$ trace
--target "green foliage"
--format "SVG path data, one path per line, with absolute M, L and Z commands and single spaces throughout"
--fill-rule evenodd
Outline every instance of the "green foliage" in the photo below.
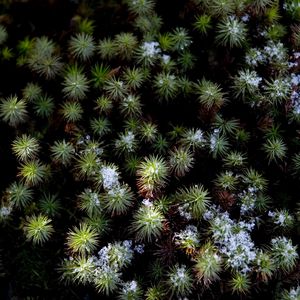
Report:
M 243 153 L 242 153 L 235 151 L 231 151 L 233 152 L 229 152 L 224 159 L 223 159 L 226 166 L 228 167 L 239 168 L 244 166 L 246 159 L 246 155 Z
M 158 130 L 157 125 L 151 122 L 143 122 L 140 126 L 139 132 L 140 130 L 140 136 L 143 141 L 150 143 L 154 142 L 156 139 L 157 133 L 158 135 Z
M 131 280 L 133 281 L 123 283 L 123 286 L 118 296 L 118 299 L 123 300 L 137 300 L 142 299 L 142 291 L 138 284 L 135 280 Z
M 203 245 L 197 254 L 195 259 L 194 272 L 195 270 L 197 280 L 204 283 L 204 285 L 208 285 L 212 283 L 214 281 L 219 280 L 219 273 L 221 272 L 222 268 L 222 259 L 217 253 L 217 249 L 210 243 L 208 243 Z
M 2 25 L 0 25 L 0 45 L 4 43 L 7 39 L 8 38 L 8 34 L 6 28 Z
M 235 273 L 229 283 L 233 293 L 243 294 L 247 294 L 248 290 L 249 291 L 251 284 L 251 282 L 248 276 L 248 275 L 241 273 Z
M 130 1 L 126 1 L 130 11 L 131 12 L 137 15 L 146 15 L 151 14 L 154 8 L 155 4 L 155 2 L 151 0 L 141 0 L 133 1 L 135 2 L 128 0 Z
M 221 89 L 219 85 L 208 80 L 204 79 L 203 78 L 200 82 L 198 81 L 194 86 L 196 95 L 198 95 L 199 102 L 205 107 L 209 109 L 216 107 L 220 108 L 223 104 L 225 101 L 224 94 Z
M 125 83 L 121 80 L 113 76 L 114 77 L 109 78 L 105 83 L 104 89 L 107 94 L 111 99 L 115 100 L 119 100 L 125 97 L 127 93 L 127 87 Z
M 97 106 L 94 108 L 97 109 L 101 113 L 109 114 L 111 111 L 113 107 L 113 103 L 112 99 L 106 96 L 102 96 L 98 98 L 97 97 L 96 102 L 95 100 Z
M 211 16 L 209 15 L 204 14 L 202 15 L 197 16 L 196 20 L 194 24 L 194 28 L 200 33 L 203 35 L 207 35 L 208 31 L 212 28 L 211 20 Z
M 235 97 L 240 97 L 243 99 L 247 98 L 245 97 L 253 96 L 259 93 L 259 85 L 262 79 L 262 78 L 257 75 L 256 71 L 251 71 L 248 69 L 245 70 L 240 70 L 236 76 L 235 75 L 232 89 L 233 87 Z
M 111 270 L 112 271 L 102 273 L 99 277 L 95 279 L 95 285 L 98 292 L 106 295 L 107 296 L 109 295 L 116 290 L 119 284 L 120 279 L 119 278 L 119 274 Z
M 217 187 L 219 187 L 219 188 L 231 191 L 235 189 L 237 184 L 238 184 L 238 178 L 231 172 L 227 171 L 225 172 L 221 172 L 223 173 L 219 174 L 215 182 Z
M 227 134 L 233 136 L 235 135 L 239 128 L 239 121 L 235 119 L 227 120 L 223 118 L 222 117 L 221 115 L 217 114 L 215 118 L 215 120 L 213 124 L 214 127 L 218 128 L 219 132 L 226 135 Z
M 85 223 L 81 223 L 80 222 L 79 227 L 75 227 L 67 233 L 67 240 L 66 244 L 69 250 L 73 253 L 78 253 L 84 255 L 84 254 L 88 254 L 94 251 L 96 248 L 98 244 L 98 235 L 95 229 Z
M 281 268 L 284 272 L 288 273 L 289 272 L 295 267 L 298 256 L 297 250 L 297 246 L 293 246 L 292 241 L 284 237 L 279 237 L 271 240 L 271 246 L 270 248 L 271 256 L 274 262 L 276 268 Z
M 267 180 L 260 174 L 255 170 L 251 168 L 246 170 L 245 171 L 243 177 L 243 181 L 250 186 L 255 188 L 261 191 L 264 191 L 266 188 L 267 184 Z
M 26 102 L 22 99 L 18 99 L 18 97 L 16 96 L 10 96 L 1 100 L 0 107 L 0 117 L 11 126 L 15 127 L 27 121 L 28 115 Z
M 294 174 L 297 175 L 295 174 L 299 175 L 300 171 L 300 153 L 297 153 L 293 155 L 292 160 L 292 169 Z
M 116 153 L 120 154 L 124 154 L 126 155 L 130 153 L 134 153 L 137 147 L 137 142 L 135 134 L 131 131 L 125 131 L 124 133 L 120 133 L 118 137 L 115 142 L 115 147 Z
M 281 103 L 283 101 L 287 99 L 291 92 L 291 86 L 287 78 L 277 78 L 267 82 L 265 88 L 265 92 L 268 97 L 269 101 L 273 104 Z
M 63 66 L 61 59 L 56 53 L 57 52 L 55 43 L 46 36 L 42 36 L 33 40 L 34 45 L 31 50 L 28 54 L 27 63 L 30 69 L 40 75 L 48 79 L 54 79 L 58 75 L 61 70 Z
M 70 46 L 69 44 L 70 51 L 75 58 L 78 58 L 82 60 L 82 61 L 86 61 L 90 59 L 93 55 L 95 50 L 95 47 L 93 38 L 90 34 L 84 33 L 79 33 L 70 38 Z
M 191 38 L 188 34 L 187 29 L 178 27 L 174 29 L 170 36 L 171 40 L 171 44 L 173 45 L 173 49 L 177 51 L 182 51 L 189 47 L 189 46 L 191 43 Z
M 145 71 L 144 71 L 140 68 L 132 67 L 134 68 L 126 68 L 123 74 L 123 77 L 126 83 L 129 88 L 135 90 L 141 87 L 144 82 L 146 78 L 146 76 Z
M 178 191 L 177 193 L 177 197 L 179 201 L 187 206 L 188 210 L 191 212 L 192 216 L 196 219 L 200 219 L 205 211 L 209 206 L 211 197 L 210 198 L 208 191 L 201 184 L 199 185 L 195 185 L 188 188 L 184 188 Z
M 52 217 L 58 216 L 60 211 L 62 210 L 62 206 L 59 200 L 58 199 L 57 195 L 47 193 L 43 193 L 43 194 L 39 201 L 39 206 L 41 210 L 42 213 L 48 216 L 54 218 Z
M 101 137 L 111 131 L 111 124 L 109 120 L 107 118 L 103 117 L 99 117 L 97 118 L 92 118 L 90 121 L 90 126 L 94 135 Z
M 129 94 L 130 95 L 126 96 L 120 104 L 120 110 L 122 114 L 126 117 L 130 117 L 139 116 L 142 114 L 142 106 L 139 95 L 137 96 Z
M 62 115 L 66 122 L 75 122 L 79 121 L 82 117 L 83 111 L 83 109 L 81 105 L 78 101 L 66 101 L 61 105 L 61 109 L 60 111 Z
M 166 295 L 166 293 L 162 287 L 160 286 L 153 286 L 148 288 L 145 294 L 145 299 L 148 300 L 161 300 L 165 299 Z
M 37 216 L 35 216 L 27 217 L 27 219 L 23 227 L 24 232 L 27 240 L 33 242 L 31 243 L 41 245 L 43 244 L 49 240 L 54 231 L 51 221 L 48 217 L 41 214 Z
M 90 35 L 90 37 L 93 33 L 95 28 L 94 21 L 87 18 L 83 18 L 85 19 L 81 19 L 78 21 L 77 28 L 80 33 L 84 33 Z
M 245 24 L 241 22 L 235 18 L 226 18 L 218 23 L 217 25 L 216 34 L 216 40 L 217 44 L 224 46 L 228 46 L 230 48 L 239 47 L 239 48 L 243 47 L 246 42 L 247 36 L 247 30 Z
M 156 75 L 156 76 L 153 83 L 157 97 L 158 97 L 159 101 L 166 100 L 174 99 L 176 96 L 178 92 L 178 84 L 176 76 L 172 74 L 168 73 L 160 73 Z
M 172 296 L 175 294 L 175 295 L 180 296 L 185 296 L 189 295 L 192 291 L 193 285 L 193 281 L 190 270 L 184 265 L 180 266 L 176 265 L 176 266 L 172 267 L 168 274 L 167 283 L 168 286 Z
M 162 158 L 158 156 L 151 156 L 144 159 L 139 165 L 137 171 L 137 178 L 138 176 L 137 183 L 139 192 L 143 194 L 147 194 L 151 196 L 153 192 L 159 191 L 160 189 L 166 185 L 169 173 L 169 169 L 166 162 Z
M 297 287 L 293 287 L 288 290 L 285 289 L 280 296 L 282 300 L 287 300 L 298 299 L 300 296 L 300 289 L 299 284 Z
M 32 188 L 29 187 L 20 182 L 14 182 L 7 188 L 6 192 L 8 201 L 14 206 L 18 208 L 23 208 L 27 206 L 33 199 L 33 192 Z
M 138 44 L 137 38 L 131 33 L 121 33 L 115 36 L 115 38 L 114 43 L 115 41 L 115 50 L 119 57 L 126 60 L 130 59 L 133 55 L 136 48 Z
M 134 195 L 129 186 L 125 184 L 118 186 L 108 191 L 103 197 L 105 207 L 107 211 L 113 215 L 115 214 L 119 215 L 120 214 L 125 214 L 133 204 L 134 196 Z
M 269 253 L 261 251 L 257 254 L 255 262 L 257 266 L 257 272 L 259 277 L 265 282 L 270 279 L 272 275 L 275 270 L 274 262 Z
M 19 172 L 18 175 L 25 184 L 29 186 L 34 186 L 39 185 L 43 182 L 45 181 L 48 172 L 47 171 L 47 166 L 37 159 L 32 159 L 34 160 L 30 160 L 23 162 L 19 168 Z
M 28 102 L 33 102 L 39 98 L 42 94 L 42 89 L 37 83 L 29 82 L 25 87 L 22 92 L 23 96 L 24 99 Z
M 193 154 L 188 150 L 181 147 L 180 148 L 176 148 L 169 153 L 170 156 L 169 161 L 170 169 L 174 174 L 177 177 L 181 177 L 188 173 L 193 166 L 194 165 L 194 161 Z
M 34 102 L 33 108 L 35 113 L 38 117 L 45 118 L 49 118 L 52 114 L 55 108 L 55 104 L 52 97 L 46 96 L 48 95 L 45 95 L 38 97 Z
M 98 166 L 98 158 L 96 153 L 91 151 L 86 151 L 80 156 L 76 159 L 75 168 L 76 172 L 75 175 L 82 179 L 83 178 L 89 178 L 93 176 Z
M 299 139 L 300 107 L 299 0 L 196 0 L 172 2 L 147 0 L 99 1 L 23 1 L 4 0 L 1 7 L 0 28 L 1 121 L 0 160 L 2 168 L 0 203 L 1 250 L 0 273 L 9 284 L 9 299 L 71 299 L 92 298 L 119 299 L 202 299 L 261 298 L 296 299 L 299 293 L 297 268 L 299 261 L 298 240 L 300 213 L 297 197 L 300 169 Z M 40 13 L 38 18 L 31 18 L 35 9 Z M 55 13 L 55 21 L 48 22 Z
M 116 54 L 116 46 L 114 41 L 110 38 L 105 38 L 101 40 L 100 40 L 98 45 L 98 49 L 100 56 L 103 60 L 111 60 Z
M 94 65 L 94 66 L 91 71 L 92 75 L 92 82 L 94 83 L 94 87 L 96 88 L 100 88 L 103 87 L 104 83 L 109 77 L 110 72 L 110 68 L 108 66 L 104 65 L 101 62 L 100 66 L 99 64 Z
M 12 150 L 15 155 L 19 161 L 23 161 L 30 160 L 36 158 L 38 153 L 39 153 L 40 147 L 37 139 L 26 134 L 22 134 L 22 135 L 17 137 L 12 143 Z
M 219 156 L 223 157 L 228 151 L 230 146 L 228 140 L 225 135 L 220 134 L 220 133 L 219 129 L 215 129 L 210 135 L 209 140 L 209 148 L 211 155 L 212 153 L 213 158 L 217 158 Z
M 66 98 L 70 98 L 76 100 L 81 100 L 85 98 L 87 93 L 89 89 L 89 82 L 87 78 L 83 73 L 83 69 L 75 64 L 76 65 L 70 66 L 69 66 L 64 77 L 64 81 L 63 84 L 64 88 L 62 90 Z
M 157 238 L 161 235 L 163 228 L 163 223 L 165 219 L 162 213 L 156 208 L 152 204 L 142 205 L 134 215 L 133 217 L 133 221 L 131 224 L 131 231 L 133 231 L 137 240 L 150 242 Z
M 66 166 L 69 165 L 73 157 L 75 151 L 73 146 L 71 143 L 67 142 L 64 140 L 60 141 L 55 141 L 51 148 L 50 147 L 51 155 L 52 159 L 57 163 L 59 163 Z
M 287 149 L 285 143 L 281 140 L 283 139 L 274 138 L 276 139 L 269 139 L 263 144 L 263 148 L 267 156 L 268 160 L 269 163 L 273 161 L 278 162 L 276 161 L 281 160 L 285 157 Z

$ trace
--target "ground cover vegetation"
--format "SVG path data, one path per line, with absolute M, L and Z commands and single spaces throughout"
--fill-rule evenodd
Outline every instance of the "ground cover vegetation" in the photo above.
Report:
M 300 178 L 300 0 L 204 0 L 170 1 L 136 0 L 113 1 L 1 0 L 0 5 L 0 160 L 1 170 L 0 193 L 0 255 L 1 299 L 119 299 L 123 300 L 198 299 L 300 299 L 299 227 L 300 221 L 299 188 Z

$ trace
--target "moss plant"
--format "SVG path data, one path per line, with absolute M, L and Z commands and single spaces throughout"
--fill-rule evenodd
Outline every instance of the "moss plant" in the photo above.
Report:
M 8 200 L 12 205 L 18 208 L 26 207 L 33 199 L 33 192 L 32 188 L 29 187 L 20 182 L 14 182 L 8 187 L 6 191 Z
M 238 20 L 239 19 L 232 18 L 228 18 L 223 20 L 218 23 L 217 27 L 216 42 L 221 45 L 224 46 L 228 46 L 229 48 L 238 47 L 244 47 L 242 46 L 246 43 L 247 37 L 247 30 L 245 24 Z
M 140 193 L 144 194 L 148 194 L 151 196 L 153 192 L 158 191 L 166 185 L 168 176 L 169 170 L 165 161 L 160 157 L 152 156 L 147 158 L 139 164 L 137 171 L 137 183 Z
M 7 40 L 8 34 L 6 28 L 2 25 L 0 25 L 0 44 L 2 44 Z
M 134 51 L 138 44 L 137 38 L 131 33 L 121 33 L 115 36 L 115 38 L 114 43 L 115 41 L 115 49 L 117 54 L 123 59 L 130 59 L 133 55 Z
M 58 199 L 57 195 L 53 195 L 44 193 L 40 199 L 39 202 L 39 206 L 43 214 L 44 214 L 52 218 L 58 216 L 61 210 L 62 210 L 62 206 L 59 200 Z
M 130 189 L 128 185 L 122 185 L 108 191 L 104 196 L 103 198 L 107 212 L 114 214 L 122 214 L 126 213 L 133 204 L 133 201 L 134 195 Z
M 230 282 L 230 286 L 232 290 L 233 293 L 242 294 L 247 294 L 248 290 L 249 291 L 251 284 L 249 277 L 247 275 L 240 273 L 235 273 L 232 278 Z
M 180 266 L 176 266 L 172 267 L 168 274 L 167 284 L 171 293 L 171 298 L 175 295 L 180 296 L 185 296 L 189 295 L 192 291 L 191 291 L 193 283 L 193 281 L 190 270 L 184 265 Z
M 103 117 L 99 117 L 97 118 L 92 118 L 90 121 L 90 126 L 94 135 L 101 137 L 111 131 L 111 124 L 109 120 L 107 118 Z
M 55 108 L 54 100 L 52 97 L 45 95 L 43 95 L 34 101 L 33 108 L 35 113 L 38 117 L 45 118 L 49 118 L 52 114 Z
M 157 125 L 151 122 L 143 122 L 140 127 L 140 136 L 143 141 L 150 143 L 154 142 L 156 140 L 156 136 L 158 132 L 158 130 Z
M 222 259 L 217 253 L 216 248 L 210 243 L 206 243 L 208 244 L 203 245 L 197 254 L 197 255 L 195 259 L 194 272 L 195 270 L 197 280 L 204 283 L 204 285 L 208 285 L 214 281 L 220 279 L 219 274 L 221 272 L 222 268 Z
M 92 177 L 95 173 L 98 167 L 98 158 L 96 153 L 91 151 L 89 151 L 80 156 L 76 159 L 75 167 L 76 173 L 76 175 L 80 178 L 88 178 Z
M 125 116 L 129 116 L 131 117 L 136 116 L 140 116 L 142 113 L 142 105 L 140 99 L 140 97 L 135 95 L 127 95 L 123 100 L 120 105 L 120 109 L 121 113 Z
M 19 168 L 19 172 L 18 175 L 25 184 L 29 186 L 35 186 L 40 184 L 44 181 L 45 181 L 47 173 L 47 166 L 37 159 L 32 159 L 34 160 L 30 160 L 23 162 Z
M 22 299 L 162 299 L 298 299 L 299 257 L 298 241 L 300 213 L 297 196 L 300 177 L 299 131 L 300 117 L 300 0 L 200 0 L 172 1 L 141 0 L 107 1 L 21 1 L 3 0 L 0 5 L 0 133 L 0 162 L 2 173 L 0 184 L 0 273 L 3 298 Z
M 15 154 L 19 161 L 24 161 L 36 158 L 37 154 L 39 153 L 40 147 L 37 139 L 33 137 L 23 134 L 15 139 L 12 144 L 12 150 L 14 154 Z
M 209 15 L 204 14 L 202 15 L 197 16 L 196 20 L 194 24 L 194 28 L 200 33 L 204 35 L 207 35 L 208 31 L 210 30 L 212 26 L 211 21 L 211 16 Z
M 52 224 L 50 224 L 51 220 L 45 216 L 40 214 L 41 215 L 28 217 L 25 224 L 24 225 L 23 229 L 25 234 L 28 241 L 32 241 L 34 245 L 35 244 L 41 245 L 48 241 L 50 237 L 54 231 Z
M 263 148 L 267 156 L 269 163 L 272 161 L 282 160 L 285 157 L 287 148 L 282 140 L 283 139 L 269 139 L 264 143 Z
M 113 103 L 112 99 L 106 96 L 100 96 L 102 97 L 98 97 L 95 102 L 96 102 L 96 105 L 95 110 L 99 110 L 100 114 L 101 113 L 109 114 L 111 111 L 113 107 Z
M 88 34 L 84 33 L 79 33 L 70 38 L 70 43 L 69 47 L 72 54 L 75 58 L 78 58 L 84 61 L 88 60 L 93 56 L 95 49 L 95 45 L 92 36 Z
M 54 79 L 62 69 L 63 65 L 61 61 L 61 57 L 57 54 L 56 45 L 54 41 L 45 36 L 34 39 L 32 48 L 29 52 L 26 61 L 30 69 L 46 79 Z
M 67 242 L 66 243 L 68 248 L 71 252 L 76 253 L 84 254 L 89 253 L 96 249 L 96 247 L 98 244 L 98 239 L 97 232 L 92 228 L 85 223 L 81 223 L 80 222 L 79 227 L 76 227 L 68 232 L 67 238 Z
M 127 87 L 125 83 L 120 79 L 115 77 L 112 77 L 107 80 L 105 84 L 104 89 L 106 93 L 110 98 L 114 100 L 118 100 L 121 99 L 127 95 Z
M 139 68 L 133 67 L 132 69 L 130 68 L 126 68 L 123 74 L 123 77 L 129 88 L 131 88 L 135 90 L 141 87 L 143 83 L 145 80 L 146 75 L 144 71 L 143 70 Z
M 82 118 L 83 110 L 81 104 L 77 101 L 65 101 L 61 106 L 61 113 L 64 118 L 67 122 L 74 122 L 78 121 Z
M 100 39 L 98 46 L 98 50 L 101 58 L 111 60 L 116 54 L 115 44 L 113 40 L 110 38 L 105 38 L 101 40 Z
M 209 109 L 210 109 L 215 106 L 219 108 L 220 107 L 222 106 L 225 100 L 224 94 L 221 89 L 219 85 L 207 80 L 203 79 L 195 85 L 195 91 L 198 96 L 199 102 L 204 106 Z
M 31 102 L 38 99 L 42 94 L 42 89 L 37 83 L 29 82 L 24 88 L 22 92 L 23 97 L 26 101 Z
M 156 208 L 152 205 L 147 203 L 147 204 L 142 205 L 136 213 L 133 218 L 133 223 L 132 221 L 131 229 L 135 234 L 137 240 L 146 241 L 150 242 L 159 237 L 163 229 L 163 223 L 165 219 L 161 212 Z
M 64 86 L 62 90 L 65 96 L 65 97 L 70 98 L 76 100 L 80 100 L 84 99 L 89 89 L 89 82 L 87 78 L 84 74 L 82 68 L 77 66 L 78 65 L 73 65 L 68 68 L 65 75 L 63 85 Z
M 99 65 L 100 64 L 95 64 L 92 69 L 91 71 L 92 77 L 92 81 L 94 85 L 94 87 L 99 88 L 103 87 L 104 83 L 109 77 L 110 72 L 110 68 L 102 63 Z
M 201 218 L 207 207 L 209 206 L 210 202 L 210 197 L 207 190 L 200 184 L 201 185 L 195 185 L 188 188 L 185 188 L 179 191 L 177 195 L 178 199 L 187 206 L 190 211 L 195 219 Z
M 52 159 L 57 163 L 59 163 L 66 166 L 67 165 L 69 165 L 73 157 L 75 150 L 72 144 L 63 140 L 61 141 L 55 141 L 51 148 L 50 147 L 51 155 Z
M 184 176 L 187 172 L 188 173 L 193 166 L 194 163 L 194 159 L 192 154 L 190 151 L 183 148 L 175 148 L 175 149 L 171 151 L 169 155 L 170 155 L 169 161 L 170 169 L 174 172 L 175 176 L 180 177 Z
M 151 14 L 154 8 L 155 4 L 155 2 L 151 0 L 137 0 L 139 1 L 131 2 L 133 1 L 128 1 L 127 3 L 131 12 L 138 15 L 146 15 Z
M 28 117 L 28 114 L 26 102 L 22 99 L 18 99 L 18 97 L 16 96 L 10 96 L 10 97 L 3 99 L 2 100 L 0 104 L 0 117 L 11 126 L 15 127 L 20 124 L 25 123 Z
M 160 101 L 163 100 L 167 100 L 175 98 L 178 92 L 178 83 L 175 75 L 168 73 L 161 73 L 156 76 L 154 83 L 154 88 L 155 86 L 157 96 Z

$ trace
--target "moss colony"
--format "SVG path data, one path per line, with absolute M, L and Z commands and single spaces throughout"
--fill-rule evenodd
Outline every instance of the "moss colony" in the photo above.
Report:
M 0 208 L 0 249 L 1 299 L 120 299 L 124 300 L 199 299 L 300 299 L 299 229 L 300 135 L 300 0 L 199 0 L 177 1 L 128 0 L 122 1 L 28 1 L 0 1 L 0 67 L 1 89 L 0 113 L 1 123 L 0 160 L 2 170 Z

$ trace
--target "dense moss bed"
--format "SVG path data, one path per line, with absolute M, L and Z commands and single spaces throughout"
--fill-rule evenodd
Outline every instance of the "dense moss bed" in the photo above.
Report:
M 300 0 L 191 0 L 183 1 L 125 0 L 121 1 L 83 0 L 2 0 L 0 4 L 0 162 L 2 173 L 0 184 L 0 299 L 151 299 L 300 299 L 299 231 L 300 211 L 298 186 L 300 178 Z

